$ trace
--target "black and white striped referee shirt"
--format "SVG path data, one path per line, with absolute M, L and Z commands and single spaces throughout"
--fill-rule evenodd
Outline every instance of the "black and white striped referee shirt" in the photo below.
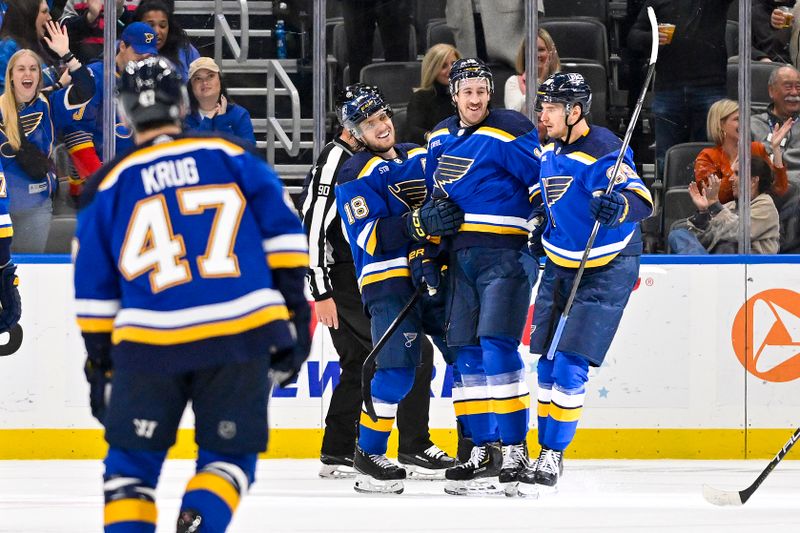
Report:
M 335 198 L 335 187 L 338 174 L 342 166 L 352 156 L 352 151 L 346 142 L 337 137 L 325 146 L 307 177 L 299 201 L 302 219 L 309 243 L 309 273 L 307 277 L 313 298 L 317 301 L 331 297 L 332 288 L 329 275 L 330 266 L 334 264 L 353 261 L 349 245 L 342 231 L 341 219 L 338 215 Z

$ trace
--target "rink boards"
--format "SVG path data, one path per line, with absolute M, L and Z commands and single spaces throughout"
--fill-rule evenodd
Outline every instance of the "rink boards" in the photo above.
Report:
M 639 280 L 604 366 L 591 372 L 581 429 L 569 453 L 580 458 L 665 458 L 740 459 L 772 456 L 800 421 L 800 257 L 755 258 L 758 263 L 743 264 L 740 258 L 689 259 L 659 256 L 643 261 Z M 101 429 L 88 412 L 88 389 L 82 371 L 85 356 L 73 313 L 71 267 L 67 258 L 19 258 L 23 312 L 24 342 L 16 353 L 0 359 L 0 459 L 96 458 L 104 453 Z M 268 457 L 317 457 L 327 403 L 338 376 L 338 361 L 325 327 L 315 327 L 313 353 L 295 384 L 274 391 L 270 403 L 271 442 Z M 437 355 L 431 402 L 430 424 L 435 441 L 451 449 L 455 441 L 449 371 Z M 187 458 L 193 453 L 191 430 L 185 429 L 172 455 Z M 535 391 L 535 357 L 528 353 L 526 331 L 520 350 L 527 364 L 530 390 Z M 193 424 L 189 411 L 181 424 L 188 429 Z M 535 441 L 534 419 L 530 438 Z

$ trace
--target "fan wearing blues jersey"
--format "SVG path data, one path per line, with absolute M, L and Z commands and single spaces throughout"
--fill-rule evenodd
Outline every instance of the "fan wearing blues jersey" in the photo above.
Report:
M 653 206 L 650 194 L 635 170 L 632 151 L 627 148 L 617 175 L 611 176 L 623 142 L 607 129 L 589 124 L 587 118 L 592 102 L 591 88 L 579 73 L 555 73 L 542 83 L 537 91 L 537 106 L 551 142 L 542 148 L 540 184 L 535 192 L 541 194 L 543 215 L 547 220 L 531 233 L 531 251 L 538 256 L 546 254 L 547 260 L 535 302 L 530 351 L 538 356 L 538 437 L 541 450 L 537 461 L 519 475 L 519 490 L 524 493 L 534 484 L 554 488 L 563 470 L 563 453 L 573 439 L 582 411 L 589 366 L 601 366 L 619 324 L 638 275 L 642 246 L 639 221 L 651 215 Z M 563 332 L 551 360 L 546 355 L 596 220 L 600 225 Z M 605 193 L 612 178 L 614 183 L 611 193 Z
M 358 474 L 354 488 L 360 492 L 402 493 L 406 470 L 385 458 L 387 442 L 396 417 L 399 402 L 408 394 L 414 384 L 416 367 L 420 364 L 422 336 L 428 333 L 449 363 L 450 353 L 444 341 L 444 310 L 446 298 L 444 287 L 440 284 L 441 272 L 437 239 L 455 233 L 463 220 L 462 211 L 450 201 L 429 199 L 431 187 L 424 174 L 425 149 L 412 144 L 395 144 L 395 132 L 391 119 L 392 111 L 376 88 L 361 86 L 340 107 L 340 121 L 366 149 L 351 156 L 339 173 L 335 194 L 338 210 L 352 253 L 363 304 L 370 318 L 373 343 L 377 343 L 414 293 L 414 285 L 424 282 L 430 289 L 439 289 L 434 295 L 424 294 L 377 355 L 377 368 L 371 382 L 371 394 L 377 420 L 371 419 L 363 405 L 359 421 L 359 433 L 354 456 L 354 467 Z M 451 457 L 439 462 L 440 471 L 456 463 Z
M 480 478 L 499 478 L 500 483 L 511 483 L 527 461 L 526 437 L 528 429 L 530 400 L 525 378 L 525 367 L 518 350 L 539 266 L 527 250 L 528 218 L 532 209 L 529 195 L 539 178 L 539 144 L 536 125 L 516 111 L 489 108 L 493 90 L 493 74 L 482 61 L 475 59 L 460 59 L 453 64 L 450 75 L 450 92 L 458 113 L 439 124 L 429 136 L 426 176 L 435 182 L 434 196 L 446 197 L 464 210 L 464 223 L 450 240 L 452 249 L 451 270 L 453 293 L 448 318 L 447 344 L 458 351 L 453 393 L 454 404 L 462 433 L 474 441 L 469 460 L 448 470 L 445 477 L 451 481 L 445 489 L 449 494 L 485 493 L 499 490 L 493 481 Z
M 210 135 L 181 133 L 181 123 L 189 106 L 185 83 L 173 64 L 159 55 L 126 65 L 116 94 L 123 120 L 133 128 L 137 149 L 109 162 L 90 178 L 82 195 L 76 233 L 74 278 L 77 319 L 89 354 L 84 369 L 89 383 L 92 414 L 103 424 L 109 448 L 104 463 L 104 526 L 107 533 L 154 533 L 157 523 L 156 486 L 167 451 L 175 442 L 179 422 L 189 401 L 193 407 L 198 455 L 195 474 L 188 482 L 180 506 L 176 532 L 225 532 L 240 501 L 255 480 L 257 456 L 267 447 L 267 403 L 272 380 L 284 386 L 295 378 L 310 351 L 310 310 L 304 294 L 304 278 L 308 265 L 307 239 L 277 175 L 264 161 L 233 140 Z

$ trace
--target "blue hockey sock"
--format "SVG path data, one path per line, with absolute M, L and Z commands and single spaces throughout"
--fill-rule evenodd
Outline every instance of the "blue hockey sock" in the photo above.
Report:
M 396 416 L 398 403 L 406 396 L 413 386 L 415 372 L 414 368 L 377 369 L 371 383 L 372 400 L 378 420 L 374 423 L 367 414 L 363 406 L 360 418 L 358 446 L 370 455 L 386 453 L 388 439 Z
M 460 375 L 462 386 L 453 390 L 453 401 L 456 415 L 463 428 L 467 428 L 475 444 L 479 446 L 488 442 L 495 442 L 499 440 L 499 436 L 496 417 L 492 409 L 492 400 L 483 364 L 483 355 L 480 347 L 473 345 L 460 347 L 455 367 Z
M 254 479 L 257 454 L 231 455 L 223 455 L 201 449 L 198 456 L 197 473 L 188 482 L 181 504 L 181 511 L 196 511 L 202 519 L 200 530 L 205 533 L 224 533 L 229 524 L 241 498 Z
M 541 356 L 537 364 L 538 385 L 537 394 L 537 407 L 538 441 L 540 446 L 544 446 L 544 441 L 547 429 L 552 394 L 553 380 L 552 376 L 554 361 L 549 359 L 545 356 Z
M 154 533 L 157 521 L 157 511 L 155 501 L 155 489 L 166 452 L 127 450 L 111 447 L 105 460 L 104 489 L 105 500 L 104 513 L 104 532 L 109 533 Z
M 518 350 L 518 340 L 508 337 L 497 337 L 483 336 L 480 340 L 485 370 L 492 399 L 492 409 L 495 414 L 501 440 L 505 444 L 516 445 L 524 441 L 528 432 L 530 396 L 525 377 L 524 365 Z
M 556 352 L 554 359 L 553 375 L 554 381 L 545 437 L 542 442 L 544 446 L 556 450 L 565 450 L 573 440 L 582 411 L 585 395 L 585 384 L 588 379 L 588 361 L 579 355 L 565 352 Z

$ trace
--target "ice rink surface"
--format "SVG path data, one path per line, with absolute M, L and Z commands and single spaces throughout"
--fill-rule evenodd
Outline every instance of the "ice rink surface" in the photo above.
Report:
M 456 497 L 443 494 L 444 482 L 407 481 L 404 495 L 370 496 L 354 493 L 351 480 L 322 480 L 317 477 L 319 462 L 312 460 L 263 460 L 259 463 L 258 480 L 240 506 L 229 531 L 239 533 L 325 532 L 496 532 L 501 533 L 541 531 L 686 532 L 800 532 L 800 461 L 783 461 L 743 508 L 716 508 L 704 500 L 700 491 L 704 482 L 723 489 L 743 489 L 755 480 L 768 461 L 611 461 L 567 460 L 559 493 L 535 500 L 503 497 Z M 0 461 L 0 533 L 82 533 L 102 531 L 101 461 Z M 183 487 L 193 471 L 192 461 L 167 461 L 158 490 L 159 532 L 172 532 Z

